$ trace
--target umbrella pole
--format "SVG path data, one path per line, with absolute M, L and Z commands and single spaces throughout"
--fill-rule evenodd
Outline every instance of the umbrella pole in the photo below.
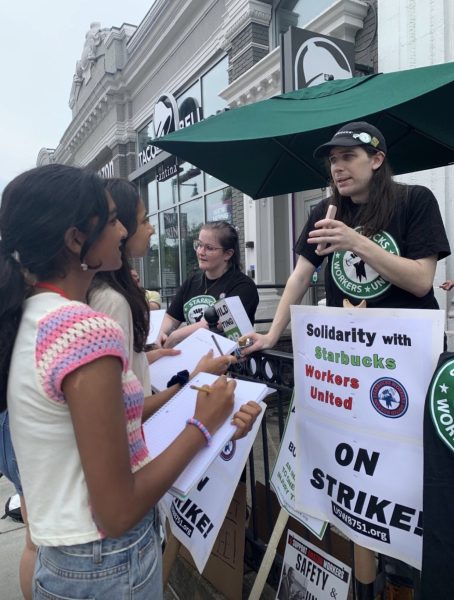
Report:
M 260 600 L 268 576 L 276 554 L 277 546 L 288 521 L 289 515 L 285 509 L 281 508 L 264 556 L 263 558 L 248 600 Z

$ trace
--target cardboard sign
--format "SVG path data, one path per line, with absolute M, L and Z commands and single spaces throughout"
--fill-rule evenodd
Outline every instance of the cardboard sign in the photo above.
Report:
M 215 309 L 224 332 L 225 336 L 235 341 L 236 341 L 242 336 L 252 331 L 253 327 L 238 295 L 231 297 L 223 298 L 214 304 Z

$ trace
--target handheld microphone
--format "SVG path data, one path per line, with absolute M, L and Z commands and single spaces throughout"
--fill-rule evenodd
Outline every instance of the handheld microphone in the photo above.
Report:
M 219 330 L 217 326 L 219 318 L 213 305 L 209 307 L 204 310 L 204 319 L 208 322 L 209 330 L 218 334 L 222 335 L 222 331 Z

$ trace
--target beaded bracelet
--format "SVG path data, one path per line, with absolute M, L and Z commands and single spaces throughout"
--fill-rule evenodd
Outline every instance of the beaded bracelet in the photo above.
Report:
M 186 424 L 189 425 L 193 425 L 199 429 L 202 433 L 204 436 L 206 440 L 206 445 L 208 446 L 210 445 L 212 440 L 212 436 L 209 432 L 207 428 L 205 427 L 201 421 L 193 417 L 194 418 L 187 419 Z

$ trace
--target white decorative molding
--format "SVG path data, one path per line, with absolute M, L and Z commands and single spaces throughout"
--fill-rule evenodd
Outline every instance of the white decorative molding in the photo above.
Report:
M 48 148 L 42 147 L 39 152 L 37 158 L 36 165 L 37 167 L 46 165 L 50 164 L 54 162 L 54 157 L 55 149 Z
M 328 35 L 350 42 L 354 43 L 357 31 L 364 27 L 364 21 L 368 11 L 369 7 L 367 3 L 360 0 L 339 0 L 332 5 L 318 16 L 304 25 L 304 28 L 321 34 Z
M 227 51 L 231 46 L 232 41 L 245 27 L 251 23 L 256 23 L 268 27 L 271 20 L 271 5 L 258 0 L 226 0 L 226 11 L 223 18 L 223 38 L 222 45 L 223 49 Z
M 240 76 L 227 87 L 219 93 L 219 96 L 225 100 L 231 108 L 265 99 L 277 94 L 281 93 L 281 52 L 280 47 L 277 47 L 247 71 Z
M 98 48 L 107 36 L 110 29 L 102 28 L 100 22 L 94 22 L 90 24 L 90 30 L 86 33 L 84 45 L 80 60 L 77 61 L 70 95 L 69 104 L 70 108 L 74 107 L 78 97 L 81 87 L 90 81 L 92 70 L 98 58 Z

